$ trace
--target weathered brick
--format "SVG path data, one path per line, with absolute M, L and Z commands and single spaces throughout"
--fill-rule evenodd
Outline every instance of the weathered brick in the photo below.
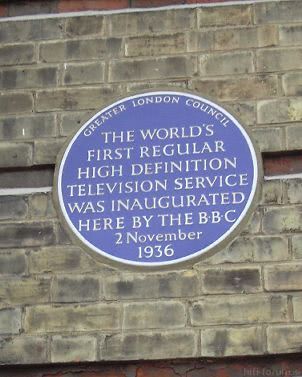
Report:
M 209 30 L 205 31 L 201 31 L 197 30 L 199 31 L 194 31 L 190 32 L 188 39 L 187 47 L 189 52 L 205 51 L 209 51 L 213 49 L 214 49 L 214 32 Z
M 35 138 L 54 136 L 56 135 L 56 124 L 54 115 L 41 115 L 37 114 L 34 116 L 10 117 L 6 117 L 0 120 L 0 139 L 6 140 L 19 139 L 37 139 Z
M 68 18 L 66 20 L 65 33 L 67 37 L 72 38 L 76 38 L 80 36 L 95 35 L 95 34 L 102 35 L 104 30 L 104 18 L 101 14 L 96 16 L 84 16 Z
M 289 256 L 288 244 L 287 239 L 279 236 L 268 236 L 248 237 L 237 237 L 228 247 L 199 263 L 199 267 L 205 264 L 212 264 L 237 263 L 257 261 L 261 262 L 266 261 L 272 261 L 287 260 Z M 215 287 L 214 283 L 213 287 Z
M 201 266 L 205 264 L 210 264 L 212 265 L 228 263 L 232 263 L 251 262 L 253 259 L 253 244 L 251 240 L 245 237 L 239 237 L 232 241 L 227 247 L 211 256 L 210 258 L 207 258 L 198 264 Z
M 264 271 L 264 276 L 265 286 L 266 290 L 271 291 L 282 291 L 301 290 L 302 278 L 302 265 L 296 264 L 295 265 L 291 264 L 281 264 L 279 265 L 269 266 L 265 266 Z
M 271 208 L 265 209 L 263 220 L 263 231 L 270 234 L 274 233 L 287 232 L 302 231 L 302 207 L 296 206 L 294 207 L 287 207 Z
M 237 74 L 250 73 L 254 72 L 253 59 L 252 53 L 244 51 L 245 52 L 235 52 L 219 53 L 205 54 L 201 55 L 200 60 L 200 76 L 217 75 L 228 75 Z
M 255 27 L 240 28 L 217 30 L 214 34 L 214 49 L 221 50 L 244 49 L 252 48 L 257 47 L 265 47 L 274 46 L 278 44 L 278 28 L 274 25 L 265 25 L 267 26 Z
M 192 30 L 195 25 L 195 11 L 192 9 L 177 9 L 173 10 L 166 10 L 159 12 L 141 12 L 117 14 L 111 15 L 106 17 L 106 35 L 117 35 L 122 36 L 133 35 L 150 34 L 150 32 L 156 33 L 164 31 L 166 32 Z
M 215 26 L 222 25 L 220 26 L 229 25 L 248 25 L 252 23 L 251 6 L 241 5 L 231 5 L 233 6 L 221 7 L 216 7 L 202 8 L 198 9 L 198 25 L 200 28 L 204 27 Z
M 252 130 L 252 133 L 253 137 L 257 144 L 260 151 L 263 152 L 274 152 L 283 150 L 285 146 L 285 141 L 283 135 L 283 131 L 281 128 L 273 127 L 267 127 L 263 128 L 257 128 Z
M 253 253 L 254 260 L 258 262 L 268 261 L 269 262 L 273 261 L 286 260 L 290 258 L 289 253 L 288 242 L 286 238 L 278 236 L 260 236 L 262 237 L 257 237 L 253 239 L 254 246 Z
M 185 327 L 186 320 L 185 307 L 182 303 L 178 302 L 169 301 L 167 302 L 160 302 L 146 303 L 148 302 L 124 304 L 124 312 L 123 325 L 125 329 L 139 329 L 174 328 Z
M 0 253 L 0 273 L 1 275 L 12 274 L 26 274 L 27 272 L 27 261 L 26 257 L 25 252 L 24 250 L 14 250 L 10 249 L 8 250 L 1 250 Z
M 51 362 L 55 363 L 78 362 L 96 361 L 96 353 L 97 341 L 95 337 L 86 335 L 78 336 L 65 336 L 57 335 L 52 337 L 51 346 Z
M 28 93 L 1 93 L 0 96 L 0 115 L 12 114 L 16 114 L 26 112 L 32 112 L 33 104 L 33 99 L 32 94 Z
M 242 355 L 254 355 L 263 354 L 264 351 L 262 331 L 262 327 L 245 327 L 241 328 L 223 327 L 205 329 L 201 330 L 201 356 L 214 357 L 239 356 Z
M 292 46 L 296 45 L 299 47 L 302 36 L 302 25 L 298 24 L 300 25 L 280 25 L 279 27 L 279 31 L 280 45 L 283 46 Z
M 301 204 L 302 202 L 302 180 L 300 179 L 296 179 L 294 180 L 288 180 L 286 183 L 287 194 L 288 198 L 288 202 L 291 204 Z
M 54 208 L 53 205 L 52 197 L 50 193 L 38 193 L 29 196 L 29 212 L 30 218 L 34 219 L 39 218 L 51 218 L 56 217 L 56 213 Z
M 59 222 L 57 222 L 55 223 L 55 227 L 57 238 L 57 243 L 60 244 L 64 245 L 68 245 L 72 243 L 69 235 Z
M 15 167 L 32 166 L 32 145 L 28 143 L 14 143 L 2 142 L 0 145 L 0 167 Z
M 3 169 L 0 172 L 0 188 L 39 188 L 48 187 L 53 184 L 53 167 L 49 166 L 43 166 L 42 168 L 38 167 L 35 169 L 26 169 L 22 168 L 10 169 L 9 170 Z
M 248 221 L 248 222 L 245 228 L 243 229 L 242 234 L 256 234 L 260 232 L 261 224 L 261 219 L 262 215 L 260 210 L 256 210 L 252 215 Z
M 40 274 L 49 272 L 54 273 L 74 273 L 78 272 L 80 273 L 96 271 L 103 273 L 106 267 L 92 259 L 89 255 L 79 248 L 75 246 L 65 245 L 67 246 L 56 246 L 46 247 L 36 251 L 32 251 L 29 258 L 29 269 L 30 273 L 36 273 Z
M 294 257 L 294 258 L 298 259 L 302 259 L 302 235 L 296 235 L 292 237 L 292 249 Z
M 51 87 L 56 86 L 57 82 L 57 67 L 43 67 L 41 68 L 33 68 L 11 69 L 7 69 L 0 71 L 0 89 L 36 88 Z
M 60 41 L 56 42 L 49 42 L 41 43 L 40 48 L 40 60 L 43 62 L 58 62 L 88 60 L 94 59 L 98 60 L 104 58 L 122 56 L 121 44 L 122 40 L 119 38 L 110 38 L 108 39 L 77 40 Z
M 246 77 L 223 79 L 199 80 L 192 81 L 192 88 L 197 91 L 223 101 L 236 100 L 247 100 L 258 99 L 276 96 L 278 83 L 276 76 L 262 76 L 250 77 Z
M 283 185 L 281 180 L 270 180 L 268 181 L 264 181 L 262 187 L 261 205 L 262 204 L 279 204 L 283 203 L 284 199 L 283 189 Z
M 51 296 L 53 302 L 84 302 L 95 301 L 99 300 L 101 292 L 100 282 L 97 277 L 82 275 L 75 276 L 71 275 L 67 275 L 63 276 L 57 276 L 54 280 L 52 286 L 52 292 Z
M 285 70 L 300 69 L 301 67 L 302 52 L 302 48 L 280 48 L 278 49 L 266 49 L 258 50 L 256 56 L 257 61 L 256 65 L 259 72 L 272 72 Z
M 232 103 L 227 105 L 235 112 L 246 125 L 254 125 L 256 121 L 256 106 L 254 102 L 242 102 L 238 103 Z
M 147 60 L 117 61 L 112 61 L 109 66 L 109 81 L 114 82 L 134 80 L 159 79 L 189 77 L 195 72 L 195 59 L 193 58 L 180 56 L 178 57 L 156 58 Z
M 25 218 L 27 214 L 28 208 L 26 201 L 22 197 L 18 196 L 0 196 L 0 220 L 14 219 Z
M 116 95 L 117 87 L 109 86 L 103 86 L 96 88 L 95 87 L 79 89 L 74 88 L 70 89 L 61 89 L 46 91 L 37 92 L 37 112 L 61 110 L 79 110 L 98 109 L 100 108 Z
M 255 19 L 257 23 L 268 23 L 285 22 L 290 21 L 288 22 L 302 21 L 302 15 L 301 4 L 299 0 L 293 1 L 282 1 L 275 3 L 271 2 L 255 4 Z
M 68 136 L 70 135 L 79 129 L 93 114 L 90 112 L 82 111 L 84 112 L 74 112 L 76 113 L 70 112 L 66 113 L 61 116 L 60 132 L 62 136 Z
M 106 299 L 113 300 L 127 299 L 148 298 L 162 298 L 185 297 L 191 297 L 199 294 L 200 290 L 199 283 L 196 272 L 189 270 L 188 271 L 163 273 L 159 274 L 134 274 L 112 275 L 105 279 L 104 280 L 104 295 Z
M 63 78 L 64 84 L 69 85 L 91 84 L 104 82 L 104 63 L 87 63 L 83 64 L 68 64 L 64 65 L 64 69 Z
M 203 291 L 206 293 L 222 293 L 220 294 L 229 293 L 253 293 L 261 291 L 260 269 L 256 267 L 227 267 L 222 268 L 212 268 L 201 271 L 202 285 Z
M 91 305 L 74 306 L 76 305 L 53 306 L 39 305 L 26 308 L 25 323 L 25 329 L 27 332 L 36 333 L 62 332 L 79 331 L 110 330 L 115 330 L 120 327 L 121 307 L 114 304 L 89 304 Z
M 213 324 L 243 324 L 263 322 L 269 322 L 267 323 L 287 321 L 288 319 L 287 297 L 275 295 L 274 296 L 260 295 L 247 295 L 243 296 L 221 296 L 218 298 L 206 298 L 192 304 L 190 311 L 191 322 L 193 326 L 199 326 Z
M 284 74 L 282 77 L 282 83 L 284 94 L 288 96 L 297 96 L 302 95 L 302 82 L 301 73 L 299 72 L 292 72 L 290 73 Z
M 56 162 L 56 159 L 58 154 L 66 140 L 65 138 L 61 138 L 57 139 L 38 140 L 34 142 L 34 155 L 33 162 L 35 165 L 52 164 Z
M 298 123 L 300 124 L 290 125 L 286 128 L 287 140 L 287 149 L 290 150 L 299 150 L 301 147 L 302 127 L 302 123 Z
M 197 332 L 190 330 L 179 330 L 169 332 L 165 331 L 145 333 L 116 334 L 106 338 L 100 349 L 101 357 L 104 360 L 126 360 L 149 359 L 162 359 L 164 354 L 166 358 L 193 357 L 197 356 Z
M 2 303 L 18 305 L 25 304 L 31 304 L 44 303 L 49 301 L 50 281 L 49 279 L 39 279 L 25 278 L 17 279 L 16 278 L 12 279 L 0 280 L 0 300 Z
M 16 223 L 0 224 L 0 248 L 17 247 L 30 247 L 48 245 L 55 243 L 55 236 L 52 222 L 30 222 L 26 223 Z
M 182 53 L 186 51 L 186 46 L 185 35 L 182 33 L 176 33 L 174 34 L 166 34 L 145 36 L 135 37 L 130 37 L 125 40 L 125 56 L 157 56 L 162 55 Z
M 294 319 L 296 321 L 302 321 L 302 297 L 300 296 L 296 296 L 298 297 L 293 297 L 292 300 L 293 305 Z
M 3 66 L 8 66 L 22 64 L 29 64 L 33 63 L 35 59 L 35 55 L 34 44 L 21 44 L 19 45 L 11 45 L 1 46 L 0 49 L 0 65 Z
M 302 106 L 300 98 L 287 98 L 289 99 L 267 100 L 263 101 L 259 101 L 257 107 L 257 117 L 258 123 L 265 124 L 278 123 L 282 123 L 290 121 L 302 121 Z
M 21 328 L 21 309 L 1 309 L 0 312 L 0 334 L 17 334 L 20 332 Z
M 269 326 L 267 329 L 267 335 L 268 349 L 269 353 L 290 353 L 301 352 L 302 332 L 302 325 L 296 324 L 298 325 L 279 325 Z
M 49 361 L 47 355 L 47 339 L 42 337 L 22 336 L 24 335 L 11 338 L 6 337 L 0 338 L 0 345 L 1 363 L 10 364 L 24 364 L 45 363 Z

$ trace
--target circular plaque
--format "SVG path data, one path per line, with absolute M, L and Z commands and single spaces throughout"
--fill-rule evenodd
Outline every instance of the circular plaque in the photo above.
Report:
M 56 170 L 55 195 L 66 229 L 90 250 L 113 261 L 138 266 L 164 266 L 192 260 L 211 251 L 217 250 L 227 243 L 251 210 L 255 197 L 259 180 L 259 164 L 253 143 L 246 129 L 226 110 L 209 100 L 188 92 L 164 90 L 141 93 L 120 100 L 103 109 L 81 127 L 72 138 L 60 156 Z

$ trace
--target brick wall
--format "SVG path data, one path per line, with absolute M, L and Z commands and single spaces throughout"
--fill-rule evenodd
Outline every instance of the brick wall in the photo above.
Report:
M 61 227 L 52 203 L 51 193 L 34 193 L 0 196 L 0 363 L 16 364 L 210 357 L 274 354 L 300 352 L 302 340 L 302 208 L 301 179 L 283 179 L 264 181 L 261 202 L 244 231 L 225 249 L 190 268 L 164 272 L 129 272 L 99 263 L 69 240 Z M 163 86 L 187 88 L 212 97 L 222 104 L 231 108 L 250 126 L 262 152 L 271 153 L 299 152 L 302 148 L 301 58 L 302 14 L 301 2 L 296 0 L 239 5 L 187 8 L 102 15 L 48 18 L 0 22 L 0 86 L 0 188 L 47 186 L 51 179 L 57 153 L 67 137 L 108 101 L 134 90 Z

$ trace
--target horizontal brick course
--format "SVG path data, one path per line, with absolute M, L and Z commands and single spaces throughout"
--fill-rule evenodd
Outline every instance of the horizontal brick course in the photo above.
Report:
M 116 275 L 108 276 L 104 281 L 104 292 L 105 298 L 110 300 L 131 299 L 158 298 L 189 297 L 197 295 L 200 293 L 200 285 L 196 273 L 192 271 L 186 271 L 182 272 L 171 272 L 152 275 L 144 274 L 134 275 L 130 274 Z
M 101 296 L 101 292 L 100 281 L 98 277 L 89 276 L 83 275 L 75 276 L 63 275 L 55 278 L 52 284 L 52 292 L 51 296 L 53 302 L 81 302 L 98 301 Z
M 252 355 L 263 354 L 264 350 L 262 327 L 252 327 L 234 328 L 227 326 L 229 327 L 221 327 L 205 329 L 201 330 L 201 355 L 211 357 L 219 357 L 245 355 L 247 354 Z
M 0 272 L 1 276 L 5 276 L 11 274 L 18 274 L 22 275 L 27 273 L 27 260 L 25 252 L 25 250 L 18 250 L 11 249 L 7 250 L 1 250 L 0 253 Z
M 265 49 L 257 51 L 257 61 L 256 63 L 258 72 L 267 72 L 284 71 L 294 69 L 301 69 L 302 48 L 292 48 L 290 49 Z
M 63 79 L 64 85 L 76 85 L 91 84 L 100 83 L 104 82 L 105 67 L 104 63 L 89 63 L 87 64 L 68 64 L 64 65 Z
M 48 137 L 52 137 L 56 135 L 56 122 L 55 115 L 51 114 L 51 115 L 46 114 L 40 115 L 36 114 L 33 116 L 7 116 L 0 119 L 0 136 L 1 140 L 21 140 L 41 138 Z
M 302 231 L 302 207 L 298 206 L 294 207 L 272 208 L 266 210 L 264 214 L 263 221 L 263 228 L 264 232 L 270 234 L 274 233 L 277 234 L 281 232 L 293 232 Z
M 10 308 L 12 309 L 0 309 L 0 333 L 1 335 L 8 334 L 19 334 L 21 330 L 21 317 L 22 313 L 20 309 L 16 309 Z
M 122 55 L 121 44 L 122 40 L 119 38 L 111 38 L 107 39 L 99 39 L 79 40 L 75 40 L 52 42 L 41 43 L 39 54 L 41 62 L 61 62 L 70 61 L 93 60 L 98 60 L 108 58 L 108 56 L 113 57 L 117 57 Z
M 58 39 L 62 37 L 63 33 L 64 25 L 64 21 L 61 19 L 54 18 L 52 19 L 47 19 L 33 20 L 14 22 L 0 22 L 0 37 L 2 43 L 12 43 L 32 41 L 52 39 Z
M 294 22 L 302 21 L 302 14 L 301 5 L 299 0 L 289 2 L 285 1 L 281 1 L 276 4 L 275 3 L 271 3 L 255 4 L 255 21 L 258 23 Z
M 124 315 L 123 324 L 125 329 L 146 329 L 166 328 L 164 329 L 173 328 L 185 327 L 186 321 L 185 307 L 182 303 L 170 301 L 168 302 L 158 302 L 150 303 L 146 302 L 127 304 L 124 305 Z
M 254 268 L 235 268 L 213 268 L 202 271 L 201 275 L 202 281 L 202 288 L 205 293 L 217 294 L 222 293 L 222 294 L 233 293 L 252 293 L 258 292 L 262 290 L 261 286 L 260 273 L 260 269 L 256 267 Z
M 0 248 L 19 247 L 30 247 L 43 246 L 50 245 L 55 243 L 55 236 L 53 224 L 50 222 L 30 222 L 26 223 L 16 223 L 0 224 L 0 240 L 1 238 Z
M 300 290 L 301 288 L 302 265 L 298 264 L 279 264 L 281 265 L 266 266 L 264 270 L 264 276 L 265 286 L 266 290 L 271 291 L 285 291 Z
M 211 324 L 237 324 L 281 322 L 287 322 L 289 315 L 287 305 L 287 296 L 242 295 L 242 296 L 209 297 L 193 303 L 190 309 L 190 315 L 192 326 L 203 326 Z
M 197 356 L 197 333 L 191 330 L 179 330 L 170 332 L 165 331 L 146 333 L 119 334 L 106 337 L 103 344 L 101 344 L 100 350 L 101 358 L 105 360 L 135 360 L 139 358 L 146 359 L 162 359 L 163 355 L 168 358 L 174 358 L 181 354 L 184 357 L 193 357 Z
M 19 89 L 35 88 L 52 87 L 57 85 L 58 78 L 57 77 L 57 67 L 44 67 L 42 68 L 30 68 L 12 69 L 8 69 L 0 71 L 0 89 Z
M 0 47 L 0 66 L 9 66 L 25 64 L 30 64 L 34 63 L 35 59 L 35 46 L 31 42 L 26 44 L 14 45 L 4 45 Z
M 254 72 L 253 57 L 252 53 L 248 51 L 238 52 L 234 52 L 206 54 L 201 55 L 199 62 L 199 71 L 201 76 L 218 76 L 222 75 L 243 74 L 250 73 Z
M 201 8 L 198 12 L 198 28 L 213 26 L 236 25 L 248 25 L 252 23 L 252 10 L 251 6 L 245 5 L 238 5 L 240 6 L 235 6 L 224 9 L 223 7 L 209 8 Z
M 55 363 L 62 362 L 73 362 L 76 360 L 77 362 L 86 361 L 97 361 L 97 341 L 96 337 L 83 335 L 81 336 L 65 336 L 57 335 L 52 337 L 51 348 L 51 362 Z
M 9 338 L 0 338 L 0 344 L 1 362 L 7 364 L 26 364 L 41 363 L 45 363 L 49 361 L 47 354 L 47 341 L 46 337 L 38 336 L 37 337 L 33 336 L 22 335 L 17 337 Z
M 61 89 L 45 91 L 38 91 L 36 101 L 37 112 L 61 110 L 78 110 L 99 109 L 113 97 L 116 92 L 117 88 L 110 86 L 103 86 L 99 88 L 92 87 L 90 88 L 84 87 L 86 88 Z
M 120 60 L 112 61 L 109 66 L 109 82 L 116 82 L 132 80 L 160 79 L 167 78 L 179 78 L 192 76 L 196 70 L 196 63 L 194 58 L 180 56 L 178 57 L 156 58 L 158 59 L 124 61 Z
M 149 34 L 151 30 L 154 33 L 161 33 L 165 30 L 165 33 L 179 31 L 190 30 L 196 26 L 196 15 L 193 9 L 180 9 L 176 10 L 172 9 L 173 10 L 164 10 L 160 12 L 148 12 L 144 13 L 138 12 L 123 14 L 116 14 L 105 18 L 106 25 L 105 34 L 111 36 L 121 36 Z
M 155 56 L 175 54 L 182 53 L 186 51 L 186 45 L 185 34 L 181 33 L 176 33 L 172 34 L 163 34 L 154 36 L 154 35 L 138 37 L 131 37 L 126 39 L 125 44 L 125 55 L 129 57 L 134 56 Z
M 28 143 L 14 143 L 4 142 L 0 144 L 0 167 L 4 168 L 5 167 L 17 167 L 32 166 L 32 157 L 33 151 L 32 144 Z
M 25 305 L 43 303 L 49 302 L 50 290 L 50 278 L 35 279 L 31 278 L 13 279 L 11 278 L 7 280 L 0 280 L 0 298 L 1 302 L 10 305 Z
M 302 335 L 302 326 L 298 324 L 296 325 L 283 325 L 269 326 L 267 329 L 267 333 L 268 349 L 269 353 L 291 353 L 300 352 L 301 347 Z
M 248 76 L 244 77 L 223 79 L 208 79 L 192 81 L 192 89 L 223 101 L 242 100 L 249 100 L 273 97 L 277 96 L 278 81 L 276 76 L 259 76 L 253 77 Z
M 31 93 L 10 93 L 4 92 L 6 93 L 0 93 L 0 116 L 5 116 L 9 114 L 15 114 L 27 112 L 27 113 L 31 113 L 33 109 L 33 97 Z
M 110 304 L 89 304 L 91 305 L 79 306 L 67 305 L 62 307 L 58 306 L 38 306 L 26 308 L 25 321 L 25 331 L 31 333 L 44 333 L 76 331 L 94 331 L 99 329 L 101 320 L 103 330 L 117 330 L 120 326 L 120 308 L 118 305 Z
M 21 219 L 26 217 L 27 215 L 28 210 L 28 206 L 26 202 L 22 197 L 6 196 L 0 196 L 0 210 L 1 208 L 0 216 L 0 220 L 17 219 Z

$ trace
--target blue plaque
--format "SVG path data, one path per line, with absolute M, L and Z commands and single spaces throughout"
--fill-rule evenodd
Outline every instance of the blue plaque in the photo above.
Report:
M 223 247 L 240 227 L 255 201 L 259 178 L 259 164 L 253 143 L 245 128 L 226 110 L 209 100 L 188 92 L 166 90 L 142 93 L 119 100 L 99 112 L 78 130 L 62 153 L 57 165 L 56 178 L 57 203 L 67 229 L 87 248 L 110 260 L 136 266 L 164 266 L 192 260 L 211 251 Z

